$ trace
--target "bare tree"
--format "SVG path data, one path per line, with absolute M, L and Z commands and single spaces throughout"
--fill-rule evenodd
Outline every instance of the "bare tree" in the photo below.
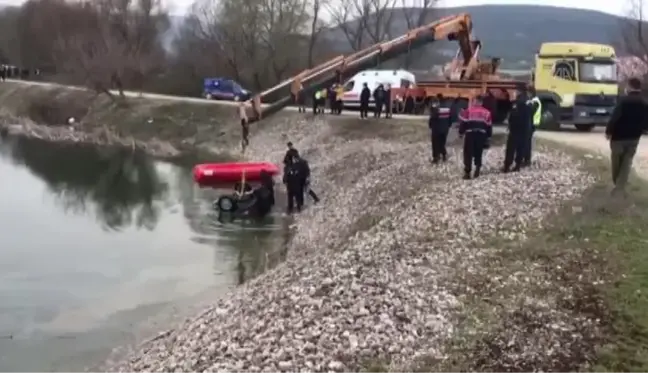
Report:
M 307 64 L 309 68 L 314 66 L 316 57 L 315 54 L 317 45 L 319 43 L 322 32 L 326 27 L 326 22 L 322 18 L 322 13 L 327 4 L 327 0 L 311 0 L 310 5 L 310 29 L 308 45 Z
M 402 0 L 402 10 L 406 23 L 407 29 L 410 30 L 420 27 L 429 22 L 429 19 L 433 12 L 433 8 L 439 0 Z M 415 58 L 414 53 L 407 53 L 404 58 L 403 64 L 405 68 L 409 68 Z M 420 50 L 415 52 L 416 57 L 422 55 L 424 51 Z
M 123 100 L 125 89 L 141 89 L 147 79 L 160 72 L 164 64 L 165 55 L 159 39 L 160 32 L 169 25 L 167 15 L 159 0 L 98 0 L 91 3 L 75 3 L 65 4 L 67 11 L 67 21 L 57 29 L 56 58 L 57 67 L 70 78 L 114 99 L 110 89 L 118 89 L 119 95 Z
M 343 0 L 329 3 L 328 9 L 334 25 L 342 32 L 349 43 L 351 48 L 356 51 L 366 47 L 370 44 L 374 44 L 385 40 L 392 36 L 392 26 L 394 14 L 394 9 L 397 0 Z

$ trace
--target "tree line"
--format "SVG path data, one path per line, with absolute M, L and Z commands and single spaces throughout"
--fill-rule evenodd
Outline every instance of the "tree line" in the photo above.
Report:
M 112 95 L 111 91 L 137 90 L 182 95 L 195 96 L 201 94 L 202 78 L 219 76 L 232 78 L 253 90 L 267 88 L 301 71 L 343 53 L 347 53 L 396 36 L 395 32 L 421 25 L 430 21 L 436 0 L 196 0 L 185 15 L 179 17 L 170 15 L 169 10 L 161 0 L 94 0 L 90 1 L 42 0 L 29 0 L 20 7 L 8 7 L 0 11 L 0 63 L 39 70 L 42 78 L 68 84 L 82 85 L 118 100 L 120 95 Z M 408 54 L 398 63 L 408 65 L 414 56 Z M 394 19 L 405 20 L 406 25 L 395 25 Z

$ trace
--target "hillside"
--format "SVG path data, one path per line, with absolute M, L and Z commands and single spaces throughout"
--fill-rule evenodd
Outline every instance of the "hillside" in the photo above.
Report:
M 429 16 L 429 21 L 453 14 L 465 12 L 471 14 L 475 28 L 475 36 L 481 39 L 484 44 L 484 56 L 500 57 L 504 59 L 504 66 L 508 68 L 528 68 L 527 64 L 542 42 L 547 41 L 565 41 L 596 42 L 610 44 L 616 44 L 619 39 L 619 32 L 623 18 L 597 11 L 541 6 L 519 5 L 489 5 L 479 6 L 434 9 L 434 15 Z M 428 60 L 437 63 L 447 59 L 455 53 L 457 45 L 447 42 L 434 43 L 427 52 Z M 406 21 L 402 9 L 396 9 L 394 16 L 394 34 L 399 35 L 406 31 Z M 335 30 L 328 36 L 344 49 L 348 48 L 348 44 L 340 30 Z M 417 67 L 430 66 L 426 61 L 417 61 Z

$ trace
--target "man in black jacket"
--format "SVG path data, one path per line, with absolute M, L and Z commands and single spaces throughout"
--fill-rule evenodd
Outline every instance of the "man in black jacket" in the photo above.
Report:
M 382 113 L 384 103 L 384 99 L 385 93 L 384 88 L 382 84 L 379 84 L 377 88 L 374 90 L 373 95 L 375 106 L 374 113 L 374 117 L 376 118 L 380 118 Z
M 361 92 L 360 95 L 360 116 L 362 119 L 366 119 L 368 117 L 369 103 L 371 96 L 371 91 L 368 87 L 367 83 L 363 83 L 363 87 Z
M 516 93 L 516 98 L 509 116 L 508 125 L 508 134 L 506 143 L 504 164 L 501 172 L 506 173 L 510 171 L 519 171 L 523 163 L 530 130 L 532 125 L 531 121 L 532 113 L 528 103 L 528 97 L 526 88 L 520 86 Z M 513 164 L 513 169 L 510 168 Z
M 648 127 L 648 105 L 641 95 L 641 80 L 634 78 L 628 80 L 627 95 L 620 99 L 611 116 L 606 128 L 606 138 L 610 141 L 612 174 L 612 178 L 614 185 L 613 193 L 619 192 L 624 192 L 632 166 L 633 158 L 636 152 L 641 135 Z
M 440 93 L 432 102 L 432 107 L 430 108 L 429 127 L 431 132 L 432 152 L 432 162 L 436 165 L 440 160 L 447 161 L 447 155 L 446 144 L 449 130 L 451 125 L 450 116 L 450 109 L 446 104 L 442 95 Z

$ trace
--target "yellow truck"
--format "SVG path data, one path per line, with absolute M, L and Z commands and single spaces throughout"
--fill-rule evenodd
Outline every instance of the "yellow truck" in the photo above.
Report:
M 596 126 L 604 126 L 609 118 L 616 103 L 619 90 L 615 51 L 612 46 L 599 44 L 567 42 L 550 42 L 542 44 L 536 57 L 533 81 L 536 92 L 542 103 L 542 129 L 558 130 L 562 124 L 573 124 L 580 131 L 590 131 Z

